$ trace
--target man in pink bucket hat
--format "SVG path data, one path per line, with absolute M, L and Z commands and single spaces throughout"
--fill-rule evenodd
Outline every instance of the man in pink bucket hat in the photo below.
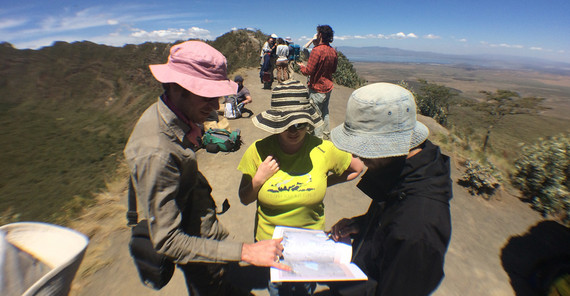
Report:
M 172 46 L 167 64 L 149 65 L 153 76 L 163 85 L 164 93 L 144 112 L 135 126 L 124 150 L 124 154 L 130 169 L 132 189 L 142 209 L 142 214 L 148 221 L 150 235 L 153 245 L 158 252 L 164 254 L 181 268 L 185 275 L 189 293 L 193 295 L 238 295 L 245 294 L 224 281 L 224 263 L 244 261 L 257 266 L 269 266 L 285 269 L 290 269 L 275 259 L 282 255 L 281 240 L 267 240 L 249 244 L 227 240 L 229 233 L 217 220 L 216 207 L 208 182 L 198 169 L 195 151 L 200 146 L 201 125 L 212 111 L 219 108 L 218 97 L 236 94 L 237 84 L 227 78 L 226 58 L 217 50 L 202 41 L 188 41 Z

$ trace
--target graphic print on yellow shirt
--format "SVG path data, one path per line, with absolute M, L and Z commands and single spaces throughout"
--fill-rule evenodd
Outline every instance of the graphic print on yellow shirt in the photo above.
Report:
M 279 146 L 277 135 L 272 135 L 251 145 L 245 153 L 238 167 L 239 170 L 253 178 L 259 165 L 268 155 L 272 155 L 279 162 L 280 170 L 264 183 L 258 194 L 257 206 L 256 229 L 255 233 L 257 240 L 271 239 L 274 227 L 278 225 L 316 229 L 324 229 L 325 218 L 323 200 L 326 192 L 328 172 L 341 175 L 350 165 L 351 155 L 338 149 L 329 141 L 325 141 L 308 134 L 302 147 L 296 154 L 287 154 L 282 151 Z
M 307 191 L 312 191 L 316 189 L 312 187 L 312 179 L 310 174 L 311 173 L 299 176 L 289 176 L 285 179 L 277 180 L 269 179 L 273 182 L 269 186 L 268 191 L 273 193 L 277 193 L 287 191 L 300 191 L 298 192 Z

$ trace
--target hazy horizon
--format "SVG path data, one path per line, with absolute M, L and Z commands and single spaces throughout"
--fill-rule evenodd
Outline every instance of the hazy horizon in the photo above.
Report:
M 269 10 L 266 2 L 254 0 L 245 3 L 225 0 L 216 1 L 180 0 L 169 1 L 168 5 L 151 1 L 115 1 L 103 0 L 53 1 L 34 0 L 24 1 L 3 1 L 0 16 L 0 40 L 8 42 L 20 49 L 30 48 L 35 49 L 51 45 L 55 41 L 75 42 L 84 40 L 107 45 L 118 46 L 148 42 L 168 42 L 191 39 L 213 40 L 227 32 L 242 28 L 262 31 L 267 34 L 274 33 L 282 37 L 291 37 L 294 42 L 303 45 L 314 35 L 316 26 L 322 24 L 330 24 L 335 32 L 334 46 L 377 46 L 435 52 L 443 54 L 497 54 L 541 58 L 570 63 L 570 39 L 568 37 L 570 2 L 566 0 L 553 0 L 546 3 L 538 0 L 525 1 L 524 6 L 513 0 L 496 1 L 486 0 L 472 2 L 439 1 L 435 2 L 412 0 L 387 3 L 378 1 L 367 0 L 348 5 L 346 1 L 330 0 L 327 5 L 314 1 L 289 1 L 284 8 L 288 10 L 283 21 L 273 21 L 272 15 L 279 12 Z

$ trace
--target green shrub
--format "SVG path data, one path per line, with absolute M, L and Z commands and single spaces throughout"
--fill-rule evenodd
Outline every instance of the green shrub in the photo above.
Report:
M 467 160 L 465 164 L 466 170 L 459 181 L 460 185 L 467 187 L 469 192 L 473 195 L 479 195 L 487 199 L 494 195 L 500 186 L 501 177 L 497 170 L 491 163 L 485 164 L 472 160 Z
M 337 84 L 345 86 L 351 88 L 357 88 L 365 84 L 367 82 L 358 75 L 352 64 L 346 56 L 341 52 L 337 51 L 338 56 L 338 60 L 337 69 L 335 73 L 333 73 L 333 79 Z
M 422 115 L 434 118 L 440 125 L 447 126 L 448 120 L 449 108 L 451 99 L 458 94 L 451 89 L 445 86 L 427 82 L 426 80 L 418 79 L 419 84 L 415 85 L 419 87 L 419 91 L 415 91 L 410 85 L 410 84 L 404 81 L 400 81 L 399 85 L 412 92 L 416 100 L 418 112 Z
M 417 95 L 416 98 L 417 103 L 420 114 L 434 118 L 439 123 L 445 127 L 447 124 L 447 119 L 449 112 L 450 101 L 456 94 L 451 91 L 451 89 L 445 86 L 427 82 L 424 80 L 419 80 L 420 84 L 420 90 Z
M 565 223 L 570 224 L 570 196 L 569 192 L 570 172 L 570 140 L 569 135 L 562 135 L 555 137 L 550 137 L 546 139 L 541 139 L 535 144 L 522 146 L 521 157 L 515 161 L 515 172 L 512 178 L 513 185 L 521 191 L 523 195 L 529 199 L 534 209 L 540 212 L 543 216 L 550 215 L 560 216 Z

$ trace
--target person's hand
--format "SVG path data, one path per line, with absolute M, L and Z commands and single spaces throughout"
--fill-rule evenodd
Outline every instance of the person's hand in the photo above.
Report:
M 279 165 L 276 159 L 271 156 L 267 156 L 265 160 L 260 164 L 255 175 L 252 181 L 259 182 L 259 184 L 263 184 L 272 176 L 278 171 L 279 171 Z
M 283 270 L 290 271 L 291 267 L 279 262 L 279 259 L 282 255 L 283 247 L 281 244 L 282 238 L 277 239 L 265 240 L 252 244 L 243 244 L 242 251 L 241 260 L 253 265 L 257 266 L 268 267 L 274 267 Z
M 306 66 L 304 64 L 300 62 L 296 62 L 298 66 L 301 66 L 299 67 L 304 66 Z
M 330 236 L 333 240 L 338 241 L 344 238 L 353 234 L 358 234 L 359 230 L 359 228 L 357 224 L 353 223 L 354 222 L 350 219 L 343 218 L 334 225 L 331 229 L 329 233 Z

